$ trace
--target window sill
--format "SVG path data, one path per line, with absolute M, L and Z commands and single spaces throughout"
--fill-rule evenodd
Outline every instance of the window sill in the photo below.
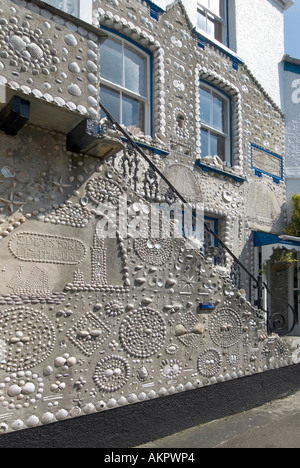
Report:
M 201 159 L 197 159 L 196 162 L 196 166 L 202 169 L 202 171 L 207 173 L 211 172 L 219 174 L 232 179 L 236 182 L 240 183 L 244 183 L 248 180 L 244 177 L 238 175 L 233 172 L 226 171 L 210 165 L 205 164 L 201 162 Z
M 171 153 L 168 151 L 163 149 L 158 146 L 153 146 L 153 144 L 148 144 L 144 142 L 141 142 L 135 139 L 133 139 L 133 140 L 137 146 L 141 147 L 140 148 L 149 150 L 154 154 L 162 156 L 167 156 Z M 129 141 L 124 137 L 119 138 L 124 142 L 125 142 Z
M 231 58 L 232 62 L 233 69 L 238 70 L 239 63 L 240 64 L 244 64 L 244 63 L 243 59 L 242 59 L 230 49 L 226 46 L 220 42 L 206 34 L 205 32 L 196 27 L 193 31 L 197 35 L 198 39 L 198 44 L 203 50 L 205 47 L 206 43 L 208 43 L 212 45 L 224 53 L 230 58 Z

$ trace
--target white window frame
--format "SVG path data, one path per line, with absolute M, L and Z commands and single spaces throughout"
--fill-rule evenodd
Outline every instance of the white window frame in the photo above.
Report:
M 78 0 L 78 16 L 74 16 L 88 23 L 92 24 L 92 16 L 93 4 L 93 0 Z M 59 4 L 57 7 L 52 4 L 54 3 L 50 0 L 48 1 L 46 0 L 42 0 L 47 4 L 53 6 L 58 9 L 67 12 L 63 5 L 66 5 L 67 1 L 68 0 L 59 0 Z
M 124 53 L 125 45 L 131 50 L 137 53 L 137 55 L 142 56 L 145 60 L 145 76 L 146 80 L 145 87 L 146 94 L 147 95 L 143 96 L 132 91 L 118 84 L 112 82 L 101 77 L 101 69 L 100 72 L 100 87 L 103 86 L 111 90 L 119 93 L 121 98 L 120 101 L 120 123 L 123 124 L 122 113 L 122 97 L 125 96 L 136 100 L 144 104 L 145 114 L 144 118 L 145 128 L 141 130 L 147 135 L 151 135 L 151 65 L 150 60 L 151 58 L 149 54 L 145 52 L 139 47 L 135 45 L 130 41 L 123 37 L 109 32 L 108 35 L 108 39 L 112 39 L 122 43 L 122 57 L 124 60 Z M 125 66 L 125 62 L 123 59 L 123 78 L 124 80 L 125 72 L 124 68 Z M 100 55 L 101 53 L 101 46 L 100 48 Z
M 197 28 L 202 31 L 210 37 L 215 40 L 222 43 L 222 44 L 227 45 L 227 14 L 225 0 L 219 0 L 220 4 L 220 10 L 221 16 L 218 15 L 209 8 L 205 7 L 201 2 L 198 2 L 197 11 Z M 213 36 L 210 35 L 208 31 L 208 20 L 210 20 L 221 27 L 221 41 L 216 36 L 216 34 Z M 198 22 L 198 17 L 199 13 L 205 16 L 206 22 L 206 26 L 205 30 L 199 27 Z M 208 0 L 208 5 L 210 5 L 210 0 Z
M 200 82 L 200 90 L 203 89 L 208 92 L 212 95 L 214 94 L 221 98 L 226 104 L 226 115 L 225 115 L 227 130 L 227 134 L 217 129 L 210 125 L 204 124 L 201 120 L 201 130 L 206 130 L 211 136 L 211 133 L 215 134 L 225 139 L 225 154 L 224 161 L 231 165 L 231 147 L 230 149 L 231 141 L 231 108 L 230 97 L 219 91 L 213 86 L 208 83 Z M 211 116 L 213 111 L 211 106 L 210 114 Z M 200 110 L 201 108 L 201 94 L 200 96 Z M 214 154 L 208 154 L 211 156 L 215 156 Z M 201 117 L 201 110 L 200 115 Z M 211 103 L 212 106 L 212 100 Z

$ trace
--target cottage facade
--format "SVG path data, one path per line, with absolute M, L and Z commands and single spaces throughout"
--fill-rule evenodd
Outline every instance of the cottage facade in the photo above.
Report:
M 189 6 L 179 1 L 167 7 L 150 2 L 110 0 L 94 2 L 92 11 L 75 2 L 52 2 L 10 0 L 1 7 L 0 81 L 3 95 L 0 118 L 1 168 L 0 204 L 2 276 L 0 295 L 1 349 L 1 429 L 7 433 L 70 420 L 186 392 L 296 364 L 294 341 L 280 336 L 288 333 L 293 323 L 290 307 L 267 294 L 259 298 L 259 273 L 274 254 L 266 255 L 266 236 L 281 235 L 286 224 L 284 121 L 277 91 L 272 97 L 239 54 L 239 46 L 228 48 L 234 32 L 228 30 L 230 11 L 239 12 L 220 2 L 200 2 L 195 26 Z M 184 199 L 193 208 L 202 205 L 206 226 L 202 248 L 188 246 L 183 236 L 164 238 L 159 230 L 148 231 L 149 214 L 153 206 L 170 205 Z M 270 291 L 274 293 L 284 277 L 269 271 L 271 280 Z M 265 0 L 267 8 L 271 2 L 278 18 L 278 3 Z

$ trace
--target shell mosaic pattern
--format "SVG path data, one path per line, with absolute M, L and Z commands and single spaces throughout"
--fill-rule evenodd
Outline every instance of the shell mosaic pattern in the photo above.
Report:
M 57 300 L 51 300 L 46 292 L 37 294 L 32 279 L 30 296 L 2 293 L 6 304 L 0 307 L 0 325 L 1 347 L 0 412 L 2 432 L 24 429 L 89 414 L 201 387 L 274 368 L 276 355 L 276 366 L 286 365 L 289 360 L 289 347 L 279 337 L 266 335 L 264 315 L 254 310 L 241 294 L 215 271 L 213 266 L 195 251 L 186 250 L 183 239 L 174 240 L 171 254 L 166 246 L 166 262 L 155 266 L 146 261 L 142 263 L 135 241 L 131 238 L 124 240 L 119 237 L 113 242 L 122 244 L 122 255 L 126 258 L 127 288 L 122 290 L 108 264 L 114 254 L 114 249 L 108 249 L 107 255 L 96 257 L 107 263 L 98 268 L 105 273 L 108 286 L 103 289 L 93 288 L 91 283 L 78 288 L 62 287 L 62 291 L 56 293 Z M 81 228 L 65 225 L 63 229 L 64 239 L 77 229 L 77 239 L 84 243 L 88 253 L 79 266 L 83 273 L 73 265 L 58 266 L 55 262 L 50 266 L 58 273 L 63 267 L 80 282 L 89 270 L 93 274 L 92 259 L 94 249 L 106 249 L 106 241 L 95 244 L 95 235 L 97 216 L 92 202 L 85 208 L 91 210 L 91 217 L 88 224 Z M 118 177 L 111 167 L 103 165 L 94 178 L 106 180 L 106 186 L 117 184 L 128 197 L 139 199 Z M 214 312 L 203 313 L 199 308 L 202 290 L 209 284 L 210 277 L 219 285 L 217 289 L 207 289 L 208 293 L 220 305 Z M 28 219 L 27 224 L 35 223 L 35 230 L 42 232 L 47 223 Z M 19 260 L 11 255 L 10 262 L 18 272 Z M 87 196 L 90 185 L 85 185 L 78 197 Z M 190 278 L 188 288 L 184 287 L 181 277 Z M 51 229 L 62 229 L 60 222 Z M 192 281 L 190 271 L 199 279 Z M 144 281 L 134 281 L 138 274 Z M 1 243 L 8 245 L 9 241 L 4 238 Z M 26 305 L 30 299 L 36 306 Z M 21 225 L 17 233 L 22 233 L 24 229 Z M 38 281 L 39 269 L 34 277 Z M 21 271 L 25 276 L 24 265 Z
M 43 99 L 52 104 L 96 118 L 98 114 L 98 103 L 95 97 L 97 90 L 95 86 L 98 82 L 98 38 L 95 34 L 66 21 L 62 17 L 52 14 L 48 11 L 35 7 L 28 2 L 22 3 L 30 9 L 19 8 L 18 2 L 5 2 L 2 6 L 0 17 L 0 42 L 1 46 L 0 55 L 0 83 L 12 89 L 36 98 Z M 40 10 L 43 21 L 36 23 L 35 19 Z M 60 47 L 56 47 L 59 38 Z
M 197 251 L 188 249 L 182 239 L 162 241 L 159 237 L 144 239 L 123 238 L 118 230 L 114 239 L 98 240 L 96 224 L 104 219 L 96 205 L 109 202 L 116 207 L 120 194 L 126 194 L 128 205 L 147 201 L 145 186 L 146 165 L 123 151 L 104 164 L 89 156 L 66 152 L 66 135 L 29 124 L 14 139 L 1 133 L 0 172 L 0 432 L 8 432 L 26 429 L 188 391 L 292 364 L 292 349 L 288 341 L 267 333 L 265 314 L 253 308 L 243 293 L 233 286 L 226 268 L 216 266 Z M 257 181 L 247 156 L 251 140 L 282 155 L 281 134 L 283 126 L 280 113 L 246 67 L 233 70 L 230 60 L 208 45 L 205 51 L 199 49 L 180 1 L 168 10 L 160 22 L 151 19 L 148 6 L 141 2 L 102 1 L 94 6 L 94 26 L 105 25 L 147 48 L 153 54 L 154 92 L 154 145 L 163 140 L 168 143 L 169 157 L 145 150 L 164 173 L 175 171 L 177 188 L 184 191 L 189 180 L 196 199 L 204 202 L 208 215 L 220 219 L 220 236 L 251 269 L 253 253 L 249 239 L 252 229 L 280 225 L 281 220 L 265 213 L 264 220 L 249 211 L 244 201 L 255 184 L 262 184 L 268 197 L 284 201 L 284 190 L 266 176 Z M 40 7 L 34 3 L 15 0 L 1 7 L 1 33 L 0 82 L 26 95 L 30 93 L 43 100 L 46 113 L 49 103 L 67 106 L 72 110 L 95 116 L 94 102 L 90 99 L 98 82 L 95 38 L 91 34 L 48 13 L 49 19 L 41 14 Z M 233 102 L 234 168 L 225 168 L 229 174 L 247 175 L 247 182 L 241 185 L 232 178 L 191 169 L 195 155 L 200 155 L 199 82 L 200 77 L 228 92 Z M 78 264 L 56 260 L 76 256 L 74 238 L 83 244 L 86 252 Z M 15 250 L 26 232 L 27 239 L 21 255 L 13 255 L 10 246 L 13 238 Z M 174 130 L 179 110 L 186 118 L 184 131 Z M 28 37 L 25 22 L 37 23 L 38 30 L 32 38 Z M 134 188 L 128 172 L 124 171 L 125 163 L 139 175 Z M 204 302 L 216 304 L 216 310 L 206 311 L 199 306 Z M 78 72 L 88 86 L 80 86 L 72 79 Z M 47 264 L 34 261 L 47 257 Z M 256 121 L 255 129 L 245 121 Z M 47 43 L 51 31 L 53 44 Z M 51 236 L 56 238 L 49 248 Z M 263 136 L 267 129 L 271 137 Z

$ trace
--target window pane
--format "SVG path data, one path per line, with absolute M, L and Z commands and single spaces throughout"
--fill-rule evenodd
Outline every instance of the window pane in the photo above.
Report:
M 210 155 L 209 148 L 209 134 L 206 130 L 202 129 L 201 132 L 201 157 L 205 157 Z
M 119 42 L 111 39 L 107 39 L 101 46 L 100 51 L 100 65 L 101 69 L 100 71 L 101 77 L 105 79 L 121 86 L 123 85 L 123 81 L 122 62 L 123 64 L 122 55 L 122 44 Z
M 215 36 L 215 24 L 214 20 L 213 20 L 208 17 L 207 20 L 207 31 L 206 31 L 208 35 L 214 38 Z
M 120 122 L 121 118 L 120 113 L 120 94 L 109 89 L 105 87 L 101 86 L 100 91 L 100 101 L 117 121 Z M 101 113 L 101 118 L 105 117 L 104 113 Z
M 219 41 L 219 42 L 223 42 L 223 31 L 222 24 L 220 22 L 216 21 L 215 24 L 215 39 Z
M 197 22 L 197 27 L 203 31 L 207 32 L 206 31 L 206 15 L 204 14 L 200 11 L 198 11 Z
M 213 134 L 210 134 L 210 155 L 213 156 L 218 155 L 219 157 L 218 150 L 218 136 Z
M 200 107 L 201 121 L 202 123 L 207 125 L 211 125 L 211 97 L 211 93 L 201 88 L 200 91 Z
M 218 147 L 217 154 L 224 162 L 226 159 L 226 139 L 224 137 L 220 137 L 219 135 L 218 140 Z
M 226 134 L 225 122 L 226 110 L 225 112 L 226 106 L 226 104 L 224 100 L 220 97 L 214 94 L 213 97 L 213 127 L 217 130 L 221 131 Z
M 44 0 L 45 2 L 46 3 L 52 6 L 72 15 L 76 17 L 79 17 L 79 0 Z
M 143 96 L 145 96 L 145 70 L 146 68 L 145 59 L 133 51 L 125 47 L 125 88 Z
M 144 104 L 138 101 L 125 96 L 123 96 L 122 105 L 122 115 L 123 113 L 122 123 L 127 127 L 135 125 L 143 131 L 145 130 L 145 123 L 144 119 L 145 113 L 145 108 Z

